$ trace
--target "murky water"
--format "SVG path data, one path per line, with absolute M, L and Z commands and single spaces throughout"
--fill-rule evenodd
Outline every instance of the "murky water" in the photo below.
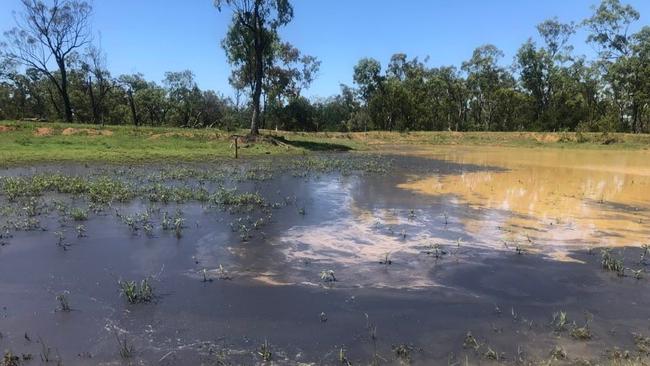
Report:
M 637 246 L 650 243 L 650 156 L 647 152 L 492 148 L 486 147 L 449 149 L 419 153 L 418 155 L 441 159 L 458 163 L 504 168 L 500 171 L 478 171 L 446 176 L 414 177 L 398 187 L 431 196 L 453 196 L 459 203 L 484 212 L 478 217 L 464 221 L 464 226 L 471 234 L 485 238 L 488 245 L 500 247 L 503 241 L 520 243 L 555 255 L 562 259 L 569 249 L 597 246 Z
M 618 348 L 647 361 L 632 333 L 650 335 L 648 312 L 650 294 L 640 245 L 649 241 L 650 166 L 646 152 L 630 152 L 451 147 L 386 156 L 389 172 L 333 171 L 299 174 L 280 170 L 263 179 L 225 180 L 167 179 L 161 184 L 213 191 L 223 184 L 263 196 L 266 207 L 224 207 L 207 203 L 154 204 L 143 198 L 115 204 L 87 217 L 84 236 L 76 236 L 76 223 L 53 209 L 59 203 L 87 207 L 83 198 L 51 193 L 37 199 L 45 208 L 35 216 L 44 230 L 13 230 L 0 249 L 0 348 L 41 358 L 59 359 L 65 364 L 262 364 L 261 347 L 267 341 L 274 363 L 343 364 L 341 357 L 355 364 L 401 364 L 409 357 L 415 364 L 482 364 L 548 360 L 553 346 L 562 347 L 570 359 L 609 360 Z M 152 303 L 130 305 L 119 292 L 118 280 L 138 280 L 150 277 L 156 296 Z M 1 171 L 1 176 L 28 175 L 48 170 L 83 176 L 97 171 L 96 167 L 56 166 Z M 616 247 L 611 254 L 629 268 L 625 277 L 600 269 L 600 247 Z M 25 198 L 13 203 L 0 195 L 5 208 L 0 223 L 24 219 L 29 203 Z M 141 184 L 160 167 L 108 170 L 110 174 Z M 163 228 L 164 213 L 182 212 L 184 223 L 181 237 Z M 125 218 L 146 213 L 152 232 L 146 235 L 142 224 L 129 227 Z M 566 311 L 570 320 L 564 328 L 551 324 L 554 312 Z M 134 355 L 122 359 L 116 335 L 133 346 Z M 592 338 L 577 340 L 570 333 L 587 322 Z M 66 292 L 72 311 L 61 312 L 55 296 Z M 477 341 L 478 350 L 463 345 L 469 331 Z M 336 282 L 322 281 L 321 272 L 334 273 Z M 68 246 L 57 245 L 58 235 L 63 235 Z M 337 155 L 326 159 L 347 159 L 353 155 Z M 207 172 L 218 167 L 196 166 Z M 495 362 L 490 351 L 500 354 Z

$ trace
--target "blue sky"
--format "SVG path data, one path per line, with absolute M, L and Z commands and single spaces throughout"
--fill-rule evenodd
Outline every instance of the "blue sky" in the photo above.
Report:
M 441 0 L 294 0 L 295 17 L 293 22 L 282 31 L 283 37 L 306 53 L 318 57 L 322 62 L 321 70 L 318 78 L 306 94 L 310 96 L 327 96 L 337 93 L 341 83 L 352 84 L 352 68 L 361 57 L 375 57 L 385 65 L 393 53 L 403 52 L 411 56 L 430 57 L 429 65 L 457 65 L 470 57 L 474 48 L 485 43 L 493 43 L 505 52 L 503 63 L 509 65 L 518 47 L 530 37 L 536 35 L 535 25 L 548 18 L 557 16 L 563 21 L 580 21 L 591 14 L 591 8 L 599 0 L 467 0 L 463 1 Z M 160 81 L 165 71 L 193 70 L 200 86 L 232 94 L 227 81 L 230 70 L 220 45 L 230 19 L 227 9 L 221 14 L 212 5 L 212 0 L 94 0 L 93 30 L 107 55 L 109 68 L 114 75 L 125 73 L 141 72 L 149 79 Z M 20 0 L 0 0 L 0 31 L 12 28 L 14 20 L 11 11 L 20 9 Z M 641 19 L 634 29 L 650 23 L 650 1 L 646 0 L 625 1 L 641 12 Z M 580 32 L 572 39 L 577 52 L 587 54 L 594 52 L 584 42 L 586 35 Z

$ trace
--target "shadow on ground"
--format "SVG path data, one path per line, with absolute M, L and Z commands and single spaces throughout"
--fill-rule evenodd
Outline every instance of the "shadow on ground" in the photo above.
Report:
M 348 146 L 340 144 L 322 142 L 308 141 L 302 141 L 288 140 L 284 137 L 280 136 L 273 137 L 280 142 L 297 148 L 301 148 L 312 151 L 349 151 L 353 149 Z

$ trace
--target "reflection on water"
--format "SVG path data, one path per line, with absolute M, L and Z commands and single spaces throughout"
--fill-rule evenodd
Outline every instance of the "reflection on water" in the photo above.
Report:
M 479 217 L 465 220 L 465 227 L 473 236 L 492 239 L 493 244 L 501 246 L 503 241 L 520 242 L 531 247 L 540 246 L 546 251 L 561 253 L 567 248 L 586 245 L 613 246 L 638 245 L 649 241 L 650 205 L 650 154 L 643 152 L 496 148 L 448 148 L 427 152 L 420 152 L 416 155 L 468 164 L 506 168 L 502 171 L 481 171 L 442 176 L 414 177 L 411 181 L 398 185 L 401 188 L 432 196 L 453 195 L 463 204 L 483 212 Z

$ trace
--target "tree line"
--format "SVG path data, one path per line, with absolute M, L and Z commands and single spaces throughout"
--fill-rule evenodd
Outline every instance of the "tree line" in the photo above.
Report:
M 0 119 L 29 119 L 75 121 L 99 124 L 123 124 L 160 126 L 238 128 L 249 126 L 253 135 L 261 128 L 306 131 L 431 130 L 475 131 L 595 131 L 650 132 L 650 26 L 633 33 L 630 29 L 641 15 L 634 8 L 617 0 L 603 0 L 586 20 L 564 23 L 554 17 L 537 25 L 537 42 L 531 38 L 522 44 L 511 63 L 504 62 L 504 53 L 493 44 L 477 47 L 468 60 L 457 66 L 429 67 L 429 60 L 395 53 L 385 67 L 373 58 L 362 58 L 352 70 L 354 86 L 342 85 L 340 93 L 331 97 L 308 99 L 301 94 L 317 77 L 321 62 L 280 38 L 279 29 L 292 21 L 294 14 L 290 0 L 213 0 L 217 9 L 232 11 L 232 19 L 222 45 L 233 71 L 229 80 L 234 91 L 230 97 L 211 90 L 200 90 L 191 70 L 166 73 L 162 83 L 146 80 L 141 74 L 111 75 L 106 66 L 106 54 L 94 45 L 90 27 L 92 9 L 88 2 L 77 0 L 22 0 L 23 8 L 14 28 L 5 32 L 0 51 Z M 575 53 L 571 43 L 578 29 L 586 30 L 586 41 L 597 51 L 592 59 Z

